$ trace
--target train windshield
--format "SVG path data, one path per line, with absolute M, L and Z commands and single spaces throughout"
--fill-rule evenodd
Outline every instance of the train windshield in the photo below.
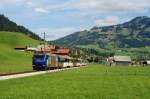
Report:
M 45 55 L 34 55 L 35 60 L 36 59 L 41 59 L 39 60 L 44 59 Z

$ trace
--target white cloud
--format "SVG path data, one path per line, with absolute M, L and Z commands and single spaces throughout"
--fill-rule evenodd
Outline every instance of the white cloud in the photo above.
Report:
M 144 11 L 148 11 L 148 10 L 150 7 L 150 0 L 69 0 L 63 3 L 52 4 L 50 3 L 48 4 L 43 2 L 43 7 L 41 7 L 41 6 L 37 4 L 37 1 L 31 0 L 0 0 L 0 4 L 16 4 L 23 3 L 27 5 L 27 6 L 39 8 L 40 7 L 44 9 L 45 8 L 49 8 L 49 10 L 55 10 L 53 11 L 60 10 L 73 9 L 77 9 L 82 11 L 86 11 L 90 12 L 88 11 L 99 12 L 103 12 L 103 13 L 115 11 L 114 12 L 124 11 L 128 12 L 129 11 L 140 11 L 140 12 Z
M 94 13 L 107 13 L 122 12 L 120 13 L 127 12 L 143 12 L 147 12 L 150 8 L 150 0 L 67 0 L 69 1 L 59 3 L 59 2 L 55 4 L 50 3 L 46 3 L 47 0 L 43 1 L 43 3 L 38 3 L 38 1 L 30 0 L 0 0 L 0 5 L 3 4 L 27 4 L 25 5 L 29 8 L 36 9 L 35 11 L 37 12 L 41 12 L 46 13 L 50 11 L 52 12 L 66 10 L 76 9 L 82 12 L 83 13 L 89 13 L 87 14 Z
M 133 12 L 137 11 L 136 12 L 148 11 L 148 10 L 150 7 L 150 0 L 73 0 L 75 1 L 68 2 L 68 5 L 67 3 L 66 8 L 70 9 L 72 8 L 77 9 L 82 11 L 95 12 L 107 13 L 110 12 L 125 12 L 132 11 L 130 12 L 135 11 Z
M 78 31 L 85 30 L 81 28 L 67 27 L 63 27 L 65 28 L 43 28 L 35 29 L 33 30 L 41 36 L 41 37 L 44 35 L 40 34 L 44 32 L 46 33 L 46 39 L 49 40 L 55 40 L 62 37 L 66 36 L 75 32 Z
M 41 5 L 42 4 L 37 4 L 37 3 L 32 1 L 26 0 L 25 4 L 27 5 L 24 5 L 28 8 L 33 9 L 35 12 L 40 13 L 48 14 L 49 12 L 50 11 L 46 9 L 45 6 Z
M 5 6 L 3 7 L 8 6 L 8 7 L 11 6 L 17 6 L 20 5 L 18 6 L 25 4 L 23 3 L 27 1 L 25 0 L 0 0 L 0 6 Z
M 43 8 L 38 7 L 38 8 L 33 9 L 37 12 L 42 13 L 49 13 L 49 11 Z
M 95 22 L 95 25 L 100 26 L 104 26 L 115 25 L 119 23 L 119 18 L 116 16 L 109 16 L 104 19 L 101 19 L 95 20 L 94 24 Z
M 15 3 L 24 2 L 24 0 L 0 0 L 0 4 L 14 4 Z
M 36 6 L 35 3 L 34 3 L 31 1 L 26 1 L 26 6 L 30 8 L 31 7 L 35 7 Z
M 40 4 L 39 4 L 36 2 L 32 0 L 0 0 L 0 5 L 6 6 L 7 5 L 15 6 L 16 5 L 20 5 L 26 8 L 33 10 L 38 13 L 45 13 L 46 14 L 50 12 L 47 10 L 45 5 L 47 4 L 44 5 Z

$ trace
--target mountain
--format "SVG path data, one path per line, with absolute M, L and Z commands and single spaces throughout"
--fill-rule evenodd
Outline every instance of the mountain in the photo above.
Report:
M 15 49 L 13 48 L 17 45 L 28 45 L 37 46 L 40 42 L 37 40 L 35 40 L 21 33 L 11 32 L 0 32 L 0 74 L 5 73 L 16 72 L 27 71 L 32 70 L 32 53 L 27 53 L 13 50 Z
M 41 40 L 41 38 L 37 35 L 29 30 L 23 26 L 18 25 L 14 22 L 10 21 L 8 18 L 3 15 L 0 15 L 0 31 L 16 32 L 19 32 L 24 34 L 32 38 L 37 40 Z
M 139 16 L 141 17 L 137 17 L 130 21 L 125 23 L 116 25 L 100 27 L 94 27 L 91 29 L 78 32 L 72 34 L 62 38 L 55 41 L 54 42 L 55 44 L 72 47 L 79 47 L 96 48 L 108 49 L 117 48 L 136 48 L 150 46 L 150 18 L 145 16 Z

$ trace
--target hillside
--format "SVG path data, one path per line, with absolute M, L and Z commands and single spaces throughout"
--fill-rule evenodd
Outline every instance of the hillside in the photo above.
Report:
M 32 70 L 32 55 L 31 53 L 27 53 L 23 52 L 15 51 L 14 48 L 16 45 L 29 45 L 29 44 L 34 46 L 38 45 L 39 41 L 37 41 L 21 33 L 11 32 L 0 32 L 0 73 L 14 72 L 21 71 Z
M 141 47 L 150 46 L 150 18 L 145 16 L 140 16 L 142 17 L 137 17 L 130 21 L 125 23 L 112 26 L 99 27 L 95 27 L 90 30 L 80 31 L 82 32 L 77 32 L 63 38 L 56 40 L 55 43 L 61 45 L 72 47 L 83 46 L 90 46 L 98 48 L 109 48 L 107 49 L 116 48 L 137 48 Z
M 137 17 L 130 21 L 125 23 L 111 26 L 99 27 L 94 27 L 91 29 L 78 32 L 72 34 L 57 40 L 54 41 L 50 43 L 52 43 L 63 46 L 65 46 L 73 48 L 78 48 L 85 52 L 84 54 L 92 54 L 98 56 L 106 57 L 114 55 L 129 55 L 133 57 L 131 58 L 138 60 L 149 59 L 150 57 L 150 18 L 145 16 L 140 16 L 142 17 Z
M 0 31 L 16 32 L 18 32 L 26 35 L 32 38 L 37 40 L 41 40 L 41 38 L 37 35 L 29 30 L 23 26 L 18 25 L 14 22 L 10 20 L 6 17 L 4 15 L 0 15 Z

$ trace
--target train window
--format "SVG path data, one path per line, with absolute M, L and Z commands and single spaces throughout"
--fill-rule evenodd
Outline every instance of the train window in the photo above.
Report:
M 65 62 L 69 62 L 69 60 L 67 59 L 65 59 Z
M 34 55 L 34 58 L 39 59 L 43 59 L 44 57 L 44 55 Z
M 59 57 L 57 57 L 57 61 L 60 62 L 61 60 L 61 58 Z
M 47 54 L 46 56 L 47 60 L 49 57 Z

